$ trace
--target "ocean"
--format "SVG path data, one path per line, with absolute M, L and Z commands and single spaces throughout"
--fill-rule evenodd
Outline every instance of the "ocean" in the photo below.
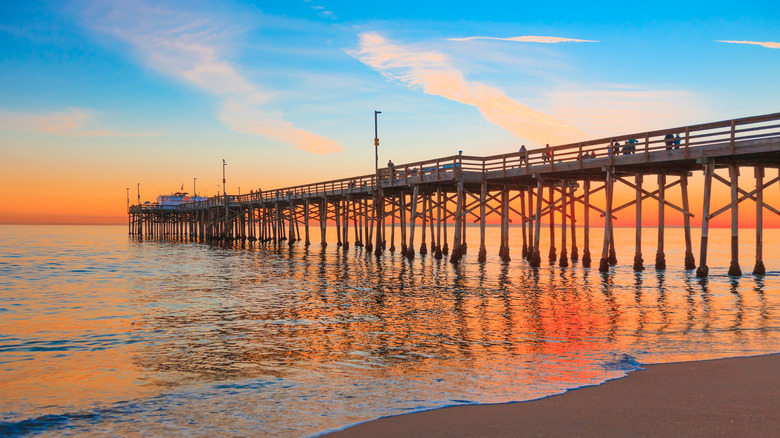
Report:
M 458 266 L 420 254 L 412 261 L 388 252 L 380 259 L 353 245 L 346 252 L 331 239 L 329 246 L 249 244 L 226 247 L 130 238 L 126 226 L 3 226 L 0 232 L 0 435 L 83 436 L 313 436 L 380 417 L 453 405 L 531 400 L 618 378 L 646 364 L 753 355 L 780 352 L 780 252 L 780 230 L 764 230 L 767 276 L 752 276 L 755 230 L 741 229 L 740 263 L 746 276 L 728 277 L 730 229 L 711 229 L 708 279 L 701 280 L 683 269 L 682 229 L 667 228 L 666 271 L 654 270 L 655 232 L 647 227 L 643 243 L 646 271 L 633 272 L 634 228 L 616 228 L 618 265 L 605 275 L 597 272 L 602 230 L 592 229 L 591 248 L 595 268 L 585 269 L 578 262 L 565 269 L 546 262 L 548 243 L 542 242 L 543 267 L 532 270 L 521 257 L 520 228 L 510 229 L 512 262 L 502 263 L 497 255 L 499 228 L 488 226 L 488 261 L 477 263 L 478 228 L 468 228 L 468 253 Z M 578 230 L 578 246 L 582 256 L 582 231 Z M 694 231 L 694 248 L 698 248 L 698 230 Z

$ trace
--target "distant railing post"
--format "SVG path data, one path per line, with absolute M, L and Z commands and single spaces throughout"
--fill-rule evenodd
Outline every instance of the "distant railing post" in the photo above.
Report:
M 730 140 L 730 153 L 732 154 L 734 153 L 735 145 L 735 135 L 736 121 L 732 119 L 731 123 Z
M 685 135 L 684 155 L 687 160 L 689 158 L 689 154 L 690 134 L 690 127 L 686 127 L 685 134 Z
M 646 133 L 645 136 L 645 144 L 644 161 L 647 163 L 649 160 L 649 133 Z
M 506 177 L 506 163 L 507 165 L 506 155 L 504 155 L 503 158 L 502 177 Z M 486 171 L 486 164 L 484 158 L 482 163 L 482 167 L 483 179 Z
M 582 143 L 579 143 L 578 146 L 578 160 L 579 168 L 582 169 L 583 167 L 583 148 Z

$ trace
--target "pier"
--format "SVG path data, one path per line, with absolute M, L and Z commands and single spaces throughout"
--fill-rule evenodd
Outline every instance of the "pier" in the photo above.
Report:
M 327 247 L 326 227 L 335 225 L 337 245 L 347 248 L 352 244 L 380 256 L 386 251 L 399 251 L 408 258 L 427 254 L 456 263 L 468 252 L 465 237 L 468 223 L 479 223 L 480 242 L 476 257 L 481 262 L 486 260 L 485 226 L 490 219 L 500 222 L 499 256 L 505 261 L 510 261 L 509 232 L 522 232 L 521 256 L 533 267 L 540 267 L 543 249 L 548 249 L 548 259 L 564 267 L 572 261 L 589 268 L 595 262 L 602 273 L 617 263 L 613 229 L 616 212 L 634 207 L 636 236 L 633 265 L 636 272 L 647 268 L 642 247 L 642 205 L 652 201 L 658 205 L 658 237 L 654 260 L 655 269 L 665 269 L 665 211 L 671 209 L 683 214 L 685 257 L 680 263 L 700 277 L 708 276 L 707 255 L 710 220 L 722 214 L 731 214 L 731 262 L 728 273 L 733 276 L 743 275 L 738 259 L 739 242 L 738 205 L 745 200 L 756 202 L 756 250 L 753 274 L 764 274 L 762 231 L 764 209 L 780 216 L 780 211 L 764 202 L 764 191 L 780 182 L 780 173 L 767 174 L 767 170 L 780 169 L 780 113 L 624 135 L 486 157 L 455 155 L 379 169 L 377 173 L 240 195 L 224 195 L 177 206 L 142 204 L 129 206 L 128 233 L 144 238 L 168 238 L 212 243 L 237 240 L 310 245 L 319 230 L 319 244 Z M 698 172 L 704 175 L 704 195 L 702 201 L 701 236 L 697 267 L 691 234 L 689 178 Z M 593 213 L 605 218 L 603 242 L 594 242 L 595 257 L 591 255 L 590 219 Z M 719 182 L 730 188 L 729 202 L 723 206 L 713 204 L 712 189 Z M 636 193 L 633 200 L 616 206 L 614 193 L 617 185 L 623 185 Z M 540 248 L 543 220 L 547 220 L 550 248 Z M 578 220 L 582 219 L 583 247 L 578 249 L 576 236 Z M 671 190 L 680 191 L 681 206 L 669 201 Z M 592 195 L 604 191 L 604 204 L 593 202 Z M 584 213 L 580 219 L 574 215 L 578 204 Z M 739 186 L 739 173 L 748 184 Z M 511 217 L 521 219 L 510 228 Z

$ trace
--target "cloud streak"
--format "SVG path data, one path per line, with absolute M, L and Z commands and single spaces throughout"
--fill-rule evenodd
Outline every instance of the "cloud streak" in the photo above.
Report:
M 206 18 L 186 12 L 130 1 L 114 4 L 117 9 L 99 15 L 94 27 L 99 30 L 129 43 L 147 66 L 171 77 L 182 80 L 221 99 L 221 108 L 218 113 L 219 120 L 228 127 L 239 132 L 263 137 L 289 144 L 298 149 L 317 154 L 326 154 L 342 151 L 341 146 L 333 140 L 296 128 L 279 114 L 268 112 L 266 108 L 277 94 L 265 90 L 246 79 L 221 53 L 219 41 L 234 30 L 230 25 L 216 19 Z
M 774 49 L 780 49 L 780 42 L 764 42 L 746 41 L 724 40 L 718 40 L 718 42 L 726 43 L 739 44 L 743 44 L 763 46 L 764 47 Z
M 119 132 L 109 129 L 98 129 L 93 111 L 81 108 L 69 108 L 64 111 L 41 113 L 19 112 L 0 110 L 0 129 L 4 130 L 36 132 L 59 136 L 74 137 L 144 137 L 160 135 L 153 133 L 129 133 Z
M 497 88 L 478 82 L 467 80 L 462 72 L 453 66 L 447 56 L 437 51 L 429 51 L 394 43 L 375 33 L 364 33 L 360 35 L 359 48 L 347 53 L 371 67 L 389 79 L 400 82 L 429 94 L 440 96 L 458 102 L 476 107 L 486 120 L 511 132 L 518 137 L 534 142 L 540 145 L 547 143 L 556 144 L 574 141 L 582 136 L 578 130 L 564 122 L 513 100 Z
M 596 40 L 590 40 L 542 36 L 522 36 L 501 38 L 499 37 L 473 36 L 472 37 L 454 38 L 448 38 L 448 40 L 453 41 L 491 40 L 517 42 L 538 43 L 551 44 L 555 43 L 578 42 L 600 42 Z

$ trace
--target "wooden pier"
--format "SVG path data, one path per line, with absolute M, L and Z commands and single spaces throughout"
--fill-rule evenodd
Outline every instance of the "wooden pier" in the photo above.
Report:
M 650 201 L 658 204 L 658 241 L 654 260 L 656 269 L 665 269 L 665 212 L 668 207 L 683 214 L 685 251 L 684 267 L 701 277 L 708 276 L 707 255 L 710 220 L 723 213 L 731 212 L 731 263 L 728 275 L 742 275 L 738 260 L 738 204 L 749 199 L 756 204 L 756 259 L 753 274 L 764 274 L 762 231 L 764 209 L 780 216 L 780 211 L 764 202 L 764 190 L 780 182 L 780 176 L 765 176 L 766 169 L 780 169 L 780 113 L 767 115 L 611 137 L 540 149 L 484 157 L 457 155 L 379 169 L 376 175 L 365 175 L 235 196 L 225 195 L 179 206 L 137 205 L 129 207 L 129 233 L 141 237 L 198 241 L 211 243 L 237 240 L 310 245 L 315 222 L 319 229 L 320 245 L 326 246 L 326 226 L 336 226 L 337 245 L 349 248 L 350 242 L 380 256 L 386 251 L 399 251 L 410 259 L 428 253 L 457 263 L 467 252 L 466 235 L 468 221 L 479 224 L 480 244 L 477 255 L 479 262 L 486 259 L 485 227 L 490 219 L 500 221 L 499 255 L 503 261 L 510 261 L 509 231 L 522 232 L 522 256 L 532 267 L 540 267 L 542 222 L 547 219 L 550 237 L 549 260 L 563 266 L 580 259 L 583 267 L 591 267 L 590 216 L 597 213 L 606 219 L 598 267 L 603 273 L 617 263 L 613 229 L 615 214 L 625 208 L 635 207 L 636 244 L 633 265 L 636 272 L 645 269 L 642 247 L 642 204 Z M 688 180 L 696 172 L 703 172 L 702 226 L 698 269 L 693 252 Z M 730 202 L 724 206 L 712 205 L 712 187 L 719 181 L 730 188 Z M 615 206 L 615 187 L 619 183 L 636 192 L 634 200 Z M 579 203 L 583 212 L 583 248 L 577 248 L 575 206 Z M 680 190 L 682 205 L 676 205 L 668 199 L 669 190 Z M 592 202 L 592 194 L 605 191 L 603 206 Z M 741 188 L 738 180 L 741 171 L 743 178 L 754 176 L 748 188 Z M 556 219 L 560 224 L 560 237 L 556 240 Z M 510 228 L 511 216 L 521 219 Z

